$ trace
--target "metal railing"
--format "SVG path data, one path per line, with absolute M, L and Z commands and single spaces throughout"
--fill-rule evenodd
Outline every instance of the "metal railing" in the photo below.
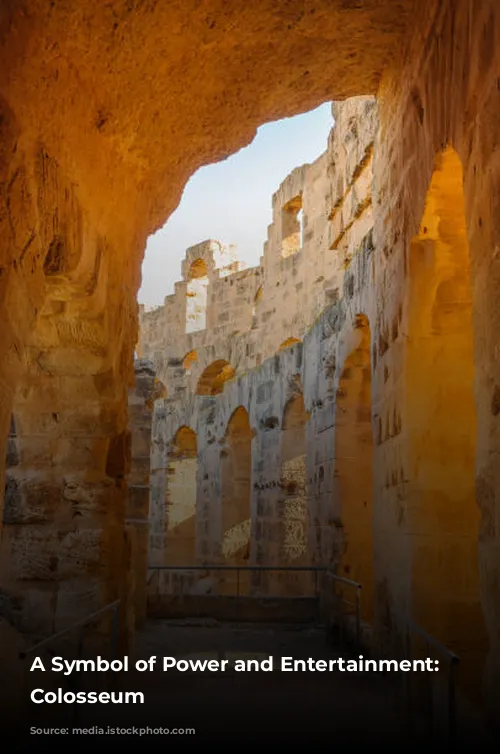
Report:
M 437 736 L 442 738 L 451 746 L 455 744 L 457 739 L 457 675 L 460 661 L 459 657 L 413 621 L 410 617 L 405 620 L 405 659 L 411 661 L 418 658 L 414 649 L 415 640 L 419 640 L 426 650 L 422 653 L 426 659 L 432 660 L 432 653 L 436 655 L 440 671 L 444 661 L 446 676 L 444 685 L 445 689 L 446 706 L 445 713 L 436 719 L 435 708 L 436 701 L 435 696 L 436 687 L 442 673 L 427 672 L 423 674 L 416 672 L 404 673 L 405 702 L 407 711 L 407 721 L 410 733 L 414 733 L 420 717 L 427 723 L 427 730 L 423 735 L 431 739 Z M 424 681 L 424 687 L 416 688 L 416 683 Z M 438 723 L 442 723 L 439 730 Z
M 37 656 L 46 651 L 52 655 L 51 647 L 60 643 L 61 639 L 67 638 L 76 632 L 76 660 L 83 660 L 85 644 L 85 634 L 87 629 L 107 615 L 111 615 L 111 630 L 109 640 L 109 661 L 116 659 L 118 639 L 120 600 L 117 600 L 77 621 L 66 628 L 40 641 L 19 653 L 19 659 L 28 661 L 32 657 Z M 81 671 L 70 675 L 71 690 L 77 693 L 81 689 Z M 73 706 L 73 724 L 78 723 L 79 706 L 76 702 Z M 25 690 L 31 686 L 28 675 L 30 663 L 25 665 Z
M 397 675 L 404 685 L 404 694 L 400 695 L 401 687 L 397 684 L 399 702 L 404 702 L 408 728 L 411 736 L 417 735 L 418 724 L 424 719 L 427 724 L 426 735 L 432 739 L 438 731 L 450 746 L 457 741 L 457 674 L 460 660 L 458 656 L 419 626 L 410 618 L 406 617 L 399 621 L 402 631 L 398 636 L 404 640 L 398 644 L 391 641 L 390 659 L 401 655 L 407 660 L 418 659 L 415 650 L 416 640 L 420 640 L 423 645 L 422 659 L 431 659 L 433 652 L 439 659 L 439 670 L 443 671 L 443 663 L 446 675 L 443 682 L 443 673 L 409 671 Z M 319 611 L 327 633 L 327 638 L 331 639 L 335 627 L 341 646 L 345 643 L 347 625 L 349 616 L 354 620 L 354 639 L 357 648 L 362 649 L 361 583 L 335 574 L 329 566 L 286 566 L 205 564 L 201 565 L 172 566 L 149 565 L 148 585 L 162 572 L 195 572 L 207 574 L 211 572 L 230 572 L 236 575 L 235 596 L 241 598 L 241 573 L 303 572 L 314 575 L 313 594 L 304 596 L 313 596 L 321 603 Z M 445 687 L 446 707 L 444 714 L 435 716 L 435 689 L 440 684 Z M 251 592 L 243 596 L 266 597 L 270 599 L 288 598 L 285 581 L 283 594 Z M 367 650 L 383 656 L 382 648 L 379 653 L 374 646 L 366 646 Z M 349 590 L 354 596 L 349 599 Z
M 341 646 L 345 644 L 346 620 L 347 614 L 345 608 L 354 612 L 355 626 L 355 642 L 357 647 L 360 648 L 362 643 L 361 630 L 361 594 L 362 586 L 359 582 L 334 574 L 331 570 L 327 570 L 325 576 L 327 580 L 331 579 L 334 583 L 331 588 L 327 587 L 323 589 L 323 597 L 327 600 L 331 597 L 335 598 L 343 606 L 340 611 L 326 605 L 324 610 L 326 619 L 329 621 L 340 613 L 340 619 L 338 622 L 339 635 Z M 341 595 L 335 594 L 335 585 L 342 585 L 354 590 L 354 601 L 346 599 L 342 591 Z
M 212 572 L 234 573 L 236 577 L 234 597 L 241 597 L 241 573 L 298 573 L 311 574 L 314 578 L 311 595 L 305 590 L 301 596 L 314 598 L 318 602 L 317 615 L 324 620 L 328 633 L 336 624 L 343 644 L 345 635 L 345 621 L 350 610 L 354 616 L 356 645 L 359 645 L 361 640 L 361 583 L 336 575 L 329 566 L 288 566 L 205 564 L 199 565 L 173 566 L 149 565 L 148 586 L 156 575 L 158 579 L 158 592 L 160 596 L 160 572 L 194 572 L 203 573 L 208 575 Z M 286 593 L 287 582 L 281 584 L 282 590 L 277 594 L 271 590 L 262 592 L 250 589 L 244 596 L 262 599 L 282 600 L 293 599 L 295 595 Z M 335 588 L 338 584 L 355 590 L 354 601 L 347 600 L 343 595 L 335 594 Z M 165 592 L 165 594 L 175 594 L 172 592 Z M 184 595 L 182 588 L 179 594 Z
M 152 572 L 148 579 L 150 584 L 155 573 L 159 574 L 162 571 L 178 572 L 180 573 L 188 571 L 206 572 L 208 574 L 212 572 L 221 572 L 234 573 L 236 576 L 236 597 L 242 596 L 240 592 L 241 581 L 240 576 L 243 573 L 287 573 L 291 572 L 298 573 L 300 572 L 314 574 L 314 595 L 318 595 L 318 574 L 326 572 L 328 569 L 323 566 L 277 566 L 255 565 L 244 565 L 204 564 L 202 565 L 173 566 L 153 565 L 148 566 L 148 571 Z M 268 594 L 269 597 L 277 597 L 282 595 L 276 595 Z

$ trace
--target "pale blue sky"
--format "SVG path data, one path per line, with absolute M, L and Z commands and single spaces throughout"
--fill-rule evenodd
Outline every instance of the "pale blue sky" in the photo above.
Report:
M 326 150 L 328 134 L 333 124 L 330 102 L 316 109 L 305 114 L 263 125 L 250 145 L 221 162 L 201 168 L 191 178 L 185 188 L 181 202 L 164 227 L 148 239 L 142 270 L 142 285 L 138 297 L 139 302 L 151 306 L 162 305 L 165 296 L 173 292 L 174 283 L 181 278 L 181 263 L 187 248 L 210 238 L 229 244 L 237 244 L 238 256 L 249 266 L 257 265 L 262 254 L 268 226 L 272 219 L 271 197 L 285 177 L 297 166 L 312 162 Z

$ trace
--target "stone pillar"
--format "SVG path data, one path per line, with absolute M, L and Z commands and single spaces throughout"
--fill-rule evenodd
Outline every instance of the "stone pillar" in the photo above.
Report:
M 281 456 L 281 430 L 276 416 L 270 415 L 262 421 L 258 433 L 253 442 L 253 477 L 255 481 L 252 503 L 253 535 L 251 545 L 251 562 L 257 565 L 280 565 L 281 529 L 279 502 L 280 498 Z M 254 587 L 259 592 L 272 591 L 277 579 L 276 574 L 270 573 L 261 574 L 257 572 L 254 577 Z
M 154 408 L 151 435 L 151 448 L 149 522 L 149 562 L 153 565 L 161 565 L 165 563 L 167 536 L 166 502 L 167 492 L 168 456 L 165 434 L 165 425 L 166 411 L 162 400 Z
M 104 605 L 126 595 L 126 541 L 124 529 L 127 453 L 124 404 L 112 372 L 96 376 L 80 374 L 64 375 L 41 370 L 40 363 L 30 368 L 17 395 L 13 419 L 16 437 L 12 438 L 7 472 L 2 537 L 0 551 L 1 588 L 12 619 L 22 630 L 46 635 L 66 627 Z
M 331 401 L 322 406 L 313 408 L 307 430 L 308 468 L 308 494 L 309 506 L 308 549 L 311 565 L 332 565 L 337 562 L 341 545 L 340 510 L 339 500 L 334 498 L 334 469 L 333 454 L 334 444 L 333 405 Z
M 221 446 L 215 425 L 217 410 L 217 398 L 211 397 L 198 397 L 199 422 L 198 449 L 197 485 L 196 537 L 196 555 L 199 564 L 208 563 L 214 564 L 222 562 L 221 531 Z
M 151 435 L 154 403 L 155 399 L 161 397 L 161 385 L 155 377 L 154 365 L 146 360 L 136 360 L 134 386 L 129 391 L 128 401 L 129 409 L 129 426 L 131 437 L 131 465 L 128 477 L 128 493 L 125 525 L 130 542 L 131 554 L 130 583 L 133 601 L 136 627 L 143 625 L 147 616 L 147 580 L 149 537 L 149 510 L 151 447 Z

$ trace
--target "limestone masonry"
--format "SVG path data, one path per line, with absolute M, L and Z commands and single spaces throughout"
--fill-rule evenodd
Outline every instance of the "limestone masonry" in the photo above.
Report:
M 209 562 L 288 564 L 336 562 L 342 547 L 341 508 L 331 499 L 334 485 L 333 430 L 335 419 L 336 364 L 346 349 L 342 342 L 357 344 L 360 312 L 353 308 L 354 286 L 368 296 L 373 247 L 372 192 L 372 153 L 378 121 L 375 98 L 367 96 L 332 106 L 335 122 L 326 151 L 312 164 L 296 168 L 283 182 L 273 197 L 273 219 L 259 267 L 239 270 L 233 249 L 210 240 L 188 249 L 183 264 L 183 279 L 161 307 L 147 313 L 141 306 L 138 353 L 153 362 L 156 375 L 166 389 L 166 397 L 155 404 L 150 510 L 150 562 L 181 565 Z M 344 564 L 343 572 L 366 583 L 371 568 L 370 551 L 366 549 L 364 566 Z M 350 513 L 360 530 L 370 529 L 371 492 L 362 510 Z M 368 447 L 357 461 L 370 473 L 371 458 Z M 352 466 L 355 479 L 363 470 Z M 363 419 L 370 425 L 370 411 Z

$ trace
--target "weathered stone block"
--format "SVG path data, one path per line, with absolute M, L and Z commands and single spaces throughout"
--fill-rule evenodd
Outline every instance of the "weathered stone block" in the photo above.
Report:
M 61 489 L 59 485 L 48 483 L 44 478 L 38 479 L 21 479 L 13 475 L 7 475 L 5 490 L 4 507 L 4 524 L 39 524 L 52 521 L 55 513 L 58 509 L 61 501 Z

